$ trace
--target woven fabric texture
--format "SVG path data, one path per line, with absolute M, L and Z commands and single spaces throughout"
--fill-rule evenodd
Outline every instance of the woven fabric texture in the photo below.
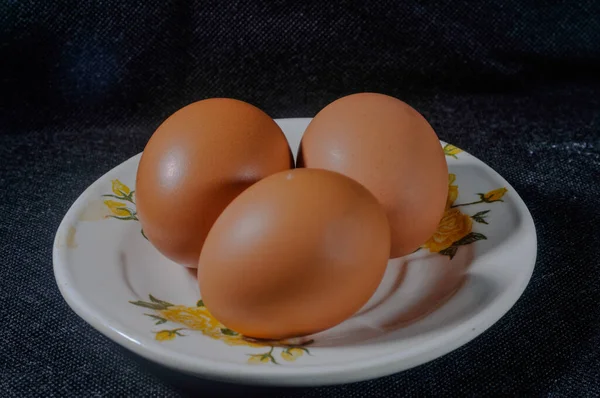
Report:
M 3 396 L 136 396 L 151 397 L 192 396 L 370 397 L 419 396 L 600 396 L 600 379 L 600 47 L 600 3 L 596 1 L 370 2 L 272 2 L 155 0 L 126 2 L 112 1 L 6 1 L 0 4 L 0 273 L 0 390 Z M 54 281 L 51 256 L 54 234 L 69 206 L 86 187 L 111 168 L 142 150 L 151 133 L 166 116 L 189 102 L 208 97 L 227 96 L 249 101 L 276 117 L 312 116 L 330 101 L 357 90 L 383 92 L 404 99 L 423 113 L 441 137 L 473 154 L 502 174 L 522 197 L 532 213 L 538 232 L 538 259 L 532 280 L 521 299 L 498 323 L 469 344 L 437 360 L 396 375 L 360 383 L 320 388 L 283 389 L 233 386 L 190 378 L 150 363 L 120 348 L 77 317 L 63 300 Z

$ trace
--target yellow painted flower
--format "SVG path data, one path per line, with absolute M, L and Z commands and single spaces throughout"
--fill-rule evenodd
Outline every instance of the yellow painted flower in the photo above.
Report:
M 264 353 L 259 354 L 247 355 L 249 356 L 248 363 L 253 364 L 257 364 L 273 362 L 274 364 L 278 364 L 278 363 L 273 356 L 273 353 L 274 347 L 272 346 L 269 351 Z
M 281 355 L 284 360 L 292 362 L 293 361 L 300 357 L 304 354 L 304 350 L 301 348 L 292 347 L 294 348 L 289 348 L 285 350 L 281 353 Z
M 503 187 L 504 188 L 500 188 L 487 192 L 489 193 L 483 194 L 479 194 L 482 201 L 486 203 L 490 203 L 498 201 L 502 201 L 502 199 L 504 195 L 507 191 L 507 189 Z
M 161 316 L 171 322 L 183 324 L 189 329 L 196 330 L 211 338 L 221 340 L 225 343 L 232 346 L 243 345 L 243 346 L 258 347 L 265 345 L 254 343 L 243 338 L 243 336 L 231 331 L 215 319 L 205 306 L 189 307 L 178 305 L 174 305 L 158 311 Z
M 247 340 L 242 336 L 241 335 L 232 337 L 231 336 L 227 336 L 221 335 L 219 339 L 225 343 L 231 346 L 237 346 L 260 347 L 264 347 L 265 345 L 266 344 L 255 343 Z
M 472 221 L 469 215 L 462 214 L 458 208 L 451 208 L 446 210 L 444 215 L 438 226 L 437 230 L 434 234 L 423 246 L 433 252 L 439 252 L 451 246 L 455 242 L 459 240 L 471 232 L 472 228 Z
M 117 179 L 113 180 L 112 181 L 112 190 L 115 195 L 120 196 L 125 196 L 129 195 L 131 191 L 129 187 L 122 183 Z
M 165 341 L 174 339 L 177 336 L 184 336 L 179 333 L 179 331 L 183 329 L 180 328 L 179 329 L 167 330 L 162 330 L 158 332 L 156 332 L 155 337 L 156 340 L 161 341 Z
M 253 364 L 257 364 L 266 363 L 270 362 L 271 358 L 267 355 L 263 354 L 258 354 L 254 355 L 250 355 L 249 360 L 248 358 L 248 363 Z
M 461 149 L 455 146 L 450 144 L 446 144 L 443 149 L 446 156 L 450 156 L 456 158 L 458 157 L 456 155 L 464 151 L 461 150 Z
M 180 305 L 174 305 L 160 311 L 159 312 L 164 318 L 170 321 L 186 325 L 188 328 L 196 330 L 209 330 L 218 329 L 220 324 L 208 311 L 206 307 L 188 307 Z
M 108 207 L 112 215 L 119 217 L 127 217 L 131 216 L 131 213 L 127 208 L 126 204 L 112 200 L 104 200 L 104 204 Z
M 451 173 L 448 175 L 448 179 L 449 187 L 447 201 L 446 205 L 446 209 L 448 209 L 453 205 L 456 200 L 458 196 L 458 187 L 457 185 L 453 185 L 456 179 L 456 175 Z
M 281 340 L 261 340 L 243 336 L 237 332 L 226 327 L 213 317 L 200 299 L 194 307 L 178 305 L 159 299 L 149 293 L 149 301 L 138 300 L 129 302 L 134 305 L 155 311 L 154 313 L 144 313 L 158 325 L 168 322 L 181 324 L 186 327 L 169 330 L 161 330 L 155 333 L 156 340 L 161 341 L 171 340 L 178 336 L 184 336 L 179 330 L 196 330 L 209 337 L 223 342 L 231 346 L 263 347 L 270 347 L 269 351 L 258 354 L 249 354 L 248 363 L 268 363 L 279 364 L 274 355 L 274 349 L 281 350 L 282 357 L 287 361 L 292 361 L 306 353 L 310 355 L 309 350 L 303 346 L 313 343 L 313 339 L 296 338 Z

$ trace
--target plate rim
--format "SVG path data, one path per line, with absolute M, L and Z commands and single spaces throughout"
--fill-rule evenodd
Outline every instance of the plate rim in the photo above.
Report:
M 254 366 L 246 364 L 224 363 L 171 351 L 167 348 L 155 345 L 146 346 L 102 320 L 106 318 L 101 311 L 96 311 L 70 282 L 66 256 L 67 248 L 60 244 L 60 240 L 71 226 L 78 211 L 87 201 L 96 187 L 105 181 L 105 177 L 124 165 L 141 156 L 140 152 L 107 171 L 84 190 L 69 208 L 58 227 L 53 244 L 53 268 L 55 280 L 64 299 L 72 310 L 81 318 L 99 332 L 114 342 L 146 359 L 185 373 L 220 381 L 259 385 L 286 386 L 314 386 L 338 384 L 362 381 L 397 373 L 426 363 L 443 356 L 468 343 L 480 335 L 505 316 L 522 296 L 531 279 L 537 259 L 537 233 L 531 213 L 518 193 L 505 178 L 484 162 L 467 152 L 465 153 L 502 181 L 511 193 L 517 213 L 523 216 L 523 221 L 531 230 L 533 250 L 531 261 L 523 263 L 523 272 L 528 271 L 521 283 L 506 291 L 489 307 L 458 324 L 451 327 L 445 335 L 415 348 L 416 352 L 405 358 L 398 358 L 398 353 L 394 351 L 388 354 L 355 362 L 340 364 L 286 367 L 280 366 Z M 290 123 L 307 123 L 312 118 L 281 118 L 274 121 Z

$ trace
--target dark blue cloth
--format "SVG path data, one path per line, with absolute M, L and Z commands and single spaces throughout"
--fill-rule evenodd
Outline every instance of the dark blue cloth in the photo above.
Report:
M 407 2 L 375 1 L 362 8 L 355 3 L 309 2 L 163 1 L 142 2 L 92 1 L 62 2 L 4 1 L 0 7 L 0 318 L 0 390 L 3 396 L 271 396 L 294 397 L 493 396 L 600 396 L 600 29 L 598 1 L 561 1 Z M 506 316 L 474 341 L 442 358 L 400 374 L 356 384 L 321 388 L 271 389 L 240 387 L 193 379 L 146 362 L 109 341 L 76 316 L 63 301 L 53 278 L 51 255 L 54 233 L 69 206 L 88 185 L 114 166 L 140 151 L 162 119 L 191 100 L 227 95 L 257 104 L 274 117 L 313 116 L 320 108 L 341 95 L 358 91 L 375 91 L 394 95 L 412 104 L 426 116 L 441 137 L 487 162 L 511 183 L 531 210 L 539 235 L 538 259 L 532 280 L 523 296 Z

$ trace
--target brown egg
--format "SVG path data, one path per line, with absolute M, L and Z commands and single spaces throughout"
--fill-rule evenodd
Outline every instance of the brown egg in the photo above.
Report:
M 279 339 L 310 334 L 332 327 L 351 316 L 365 304 L 379 285 L 386 267 L 390 248 L 389 227 L 385 213 L 375 197 L 359 183 L 340 174 L 322 170 L 297 169 L 273 175 L 252 186 L 233 201 L 218 218 L 208 236 L 199 260 L 198 277 L 202 299 L 213 315 L 226 326 L 245 335 L 257 338 Z
M 278 125 L 264 112 L 250 104 L 233 99 L 215 98 L 192 103 L 176 112 L 162 123 L 150 139 L 141 158 L 136 179 L 136 199 L 138 215 L 144 232 L 150 242 L 167 257 L 180 264 L 196 267 L 203 243 L 212 225 L 222 211 L 235 197 L 252 184 L 271 174 L 293 167 L 293 158 L 286 139 Z
M 448 171 L 444 153 L 437 136 L 426 120 L 414 109 L 407 104 L 393 97 L 372 93 L 361 93 L 344 97 L 333 102 L 320 111 L 307 127 L 302 140 L 298 162 L 300 167 L 321 168 L 339 172 L 356 180 L 369 189 L 383 205 L 389 218 L 392 239 L 391 258 L 412 253 L 434 233 L 444 212 L 448 187 Z

